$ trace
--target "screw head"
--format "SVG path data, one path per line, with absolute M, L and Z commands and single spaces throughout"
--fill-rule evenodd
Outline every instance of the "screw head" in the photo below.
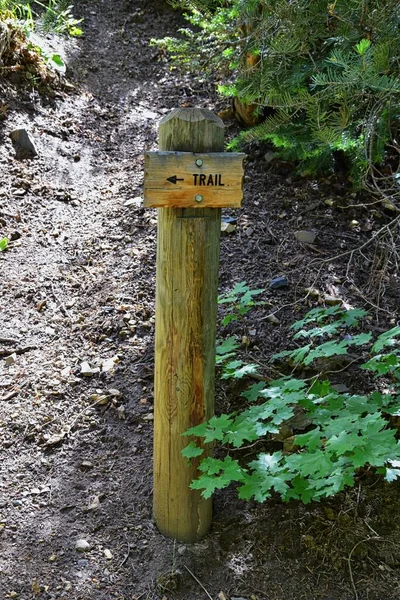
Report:
M 195 162 L 196 165 L 200 167 L 201 166 L 203 165 L 203 161 L 201 159 L 197 159 Z
M 199 194 L 198 193 L 195 197 L 195 201 L 197 202 L 201 202 L 203 200 L 203 196 Z

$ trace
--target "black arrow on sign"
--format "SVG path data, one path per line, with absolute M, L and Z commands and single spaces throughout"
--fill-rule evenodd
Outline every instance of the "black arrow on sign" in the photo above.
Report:
M 176 184 L 178 180 L 179 181 L 184 181 L 183 177 L 182 179 L 176 177 L 178 176 L 175 175 L 173 176 L 172 176 L 168 178 L 167 177 L 167 181 L 172 182 L 170 183 Z

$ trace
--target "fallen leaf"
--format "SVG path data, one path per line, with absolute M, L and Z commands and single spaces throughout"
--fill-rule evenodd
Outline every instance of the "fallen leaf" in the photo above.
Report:
M 32 581 L 32 591 L 35 596 L 39 595 L 41 592 L 41 587 L 36 579 Z

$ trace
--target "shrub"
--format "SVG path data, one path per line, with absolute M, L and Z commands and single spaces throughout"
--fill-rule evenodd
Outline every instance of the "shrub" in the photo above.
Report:
M 242 394 L 249 406 L 241 412 L 211 417 L 209 421 L 187 431 L 185 435 L 203 438 L 205 443 L 219 443 L 228 450 L 224 459 L 205 457 L 200 464 L 201 476 L 191 484 L 191 488 L 202 490 L 203 497 L 208 497 L 215 491 L 236 482 L 239 497 L 246 500 L 253 498 L 261 502 L 277 492 L 284 501 L 296 499 L 306 503 L 336 494 L 348 486 L 353 486 L 362 469 L 372 469 L 384 475 L 387 481 L 394 481 L 400 474 L 400 446 L 396 436 L 397 430 L 391 426 L 391 418 L 400 415 L 400 327 L 395 327 L 373 339 L 371 333 L 360 332 L 360 321 L 368 313 L 357 309 L 348 310 L 335 306 L 327 309 L 319 308 L 313 310 L 292 326 L 295 340 L 306 340 L 307 344 L 274 355 L 274 360 L 287 361 L 295 372 L 298 367 L 313 366 L 317 372 L 318 362 L 336 356 L 346 355 L 349 348 L 363 347 L 363 353 L 368 349 L 369 359 L 359 367 L 374 374 L 376 378 L 376 388 L 367 393 L 353 393 L 341 392 L 319 373 L 307 380 L 290 375 L 268 383 L 261 381 L 253 384 Z M 294 436 L 285 451 L 262 452 L 249 462 L 231 456 L 230 449 L 243 448 L 258 441 L 268 444 L 295 419 L 302 422 L 304 432 Z M 234 359 L 238 346 L 232 336 L 218 347 L 218 354 L 224 378 L 239 379 L 255 371 L 256 365 L 246 365 Z M 192 441 L 182 452 L 188 458 L 202 455 L 203 451 Z
M 353 181 L 361 186 L 372 175 L 386 186 L 393 187 L 393 174 L 397 172 L 398 147 L 395 142 L 400 108 L 400 9 L 397 1 L 334 0 L 330 3 L 325 0 L 261 0 L 193 1 L 176 0 L 174 4 L 188 9 L 187 19 L 200 30 L 187 29 L 182 32 L 188 39 L 179 41 L 175 57 L 198 70 L 200 64 L 234 74 L 234 79 L 220 86 L 221 92 L 256 107 L 256 111 L 262 112 L 264 107 L 270 107 L 270 114 L 261 124 L 241 136 L 241 140 L 270 140 L 280 149 L 283 158 L 299 160 L 303 171 L 311 173 L 333 169 L 337 158 L 348 157 Z M 389 168 L 382 174 L 378 168 L 386 161 Z M 169 39 L 167 47 L 174 52 L 174 41 Z

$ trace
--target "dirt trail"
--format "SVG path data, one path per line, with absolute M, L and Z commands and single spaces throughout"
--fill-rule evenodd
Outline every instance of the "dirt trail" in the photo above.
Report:
M 34 92 L 18 96 L 17 87 L 4 87 L 9 110 L 7 120 L 0 123 L 0 237 L 5 233 L 12 241 L 9 251 L 0 255 L 0 352 L 0 599 L 154 599 L 199 600 L 207 597 L 200 580 L 212 598 L 272 600 L 350 600 L 354 595 L 345 566 L 339 559 L 337 573 L 324 566 L 324 558 L 310 559 L 304 541 L 315 519 L 324 519 L 324 507 L 311 509 L 272 503 L 261 507 L 240 503 L 230 491 L 216 496 L 214 530 L 202 543 L 187 547 L 162 538 L 153 525 L 151 510 L 152 474 L 152 393 L 156 212 L 142 209 L 143 151 L 156 148 L 157 122 L 170 109 L 187 103 L 213 109 L 215 98 L 209 87 L 172 72 L 157 50 L 148 46 L 149 38 L 174 34 L 183 20 L 165 1 L 97 0 L 77 3 L 75 12 L 84 17 L 85 38 L 67 44 L 68 76 L 76 86 L 75 92 L 46 101 Z M 281 163 L 274 173 L 262 159 L 266 150 L 256 148 L 249 159 L 245 210 L 238 212 L 237 234 L 222 239 L 221 288 L 245 279 L 254 287 L 267 286 L 270 278 L 290 270 L 293 286 L 268 297 L 275 309 L 297 300 L 317 276 L 322 289 L 327 281 L 318 269 L 303 276 L 315 253 L 295 245 L 291 231 L 311 225 L 323 233 L 324 249 L 341 251 L 343 224 L 320 199 L 324 194 L 342 201 L 344 186 L 293 180 L 288 166 Z M 256 317 L 258 361 L 279 344 L 293 315 L 282 311 L 278 327 Z M 16 161 L 8 132 L 17 126 L 28 126 L 35 139 L 39 157 L 28 161 Z M 360 598 L 390 599 L 399 597 L 390 576 Z M 77 552 L 76 541 L 88 542 L 87 552 Z M 229 398 L 220 394 L 225 410 L 232 410 Z M 4 355 L 13 350 L 16 356 L 5 360 Z M 346 239 L 352 241 L 352 231 L 346 230 Z

